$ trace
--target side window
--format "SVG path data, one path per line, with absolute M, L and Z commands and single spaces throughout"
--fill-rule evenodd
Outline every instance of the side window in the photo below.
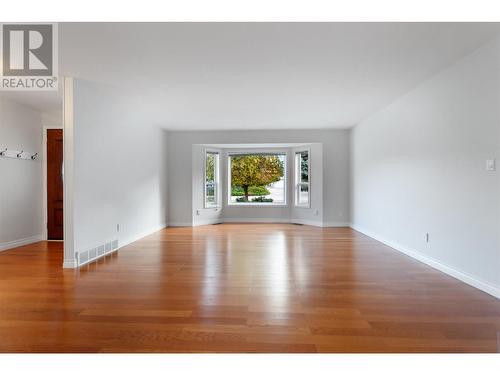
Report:
M 205 159 L 205 184 L 204 188 L 205 200 L 205 208 L 211 208 L 219 206 L 218 198 L 219 176 L 219 152 L 210 152 L 206 152 Z
M 310 157 L 308 149 L 303 151 L 295 152 L 295 206 L 299 207 L 303 207 L 310 208 Z

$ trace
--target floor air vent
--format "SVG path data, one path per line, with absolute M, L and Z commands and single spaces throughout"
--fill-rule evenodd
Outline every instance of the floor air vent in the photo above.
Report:
M 118 249 L 119 245 L 118 240 L 113 240 L 106 243 L 90 249 L 85 251 L 80 252 L 77 257 L 78 265 L 80 266 L 93 261 Z

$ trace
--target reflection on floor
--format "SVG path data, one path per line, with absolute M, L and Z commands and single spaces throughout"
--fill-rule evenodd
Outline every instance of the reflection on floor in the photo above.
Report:
M 134 243 L 107 257 L 77 270 L 62 270 L 62 244 L 43 242 L 0 253 L 0 351 L 5 352 L 497 352 L 497 332 L 500 328 L 500 301 L 348 228 L 321 228 L 283 224 L 225 224 L 193 228 L 168 228 Z

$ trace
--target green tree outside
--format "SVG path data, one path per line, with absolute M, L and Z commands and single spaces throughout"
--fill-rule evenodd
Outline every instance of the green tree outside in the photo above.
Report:
M 277 155 L 242 155 L 240 156 L 233 156 L 231 160 L 231 180 L 232 188 L 240 186 L 243 190 L 245 199 L 245 203 L 249 201 L 249 191 L 250 187 L 263 187 L 280 180 L 284 174 L 284 167 L 283 163 Z

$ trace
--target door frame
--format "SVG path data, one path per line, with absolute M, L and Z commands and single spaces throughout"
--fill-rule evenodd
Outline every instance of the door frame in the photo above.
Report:
M 59 129 L 63 130 L 63 138 L 64 136 L 64 131 L 63 126 L 57 126 L 43 125 L 42 145 L 42 149 L 43 181 L 43 195 L 42 199 L 43 205 L 43 230 L 42 232 L 43 236 L 43 240 L 48 241 L 48 215 L 47 188 L 48 184 L 47 177 L 47 134 L 49 129 Z M 63 164 L 64 162 L 64 149 L 63 151 Z M 58 240 L 50 240 L 53 241 L 60 241 Z

